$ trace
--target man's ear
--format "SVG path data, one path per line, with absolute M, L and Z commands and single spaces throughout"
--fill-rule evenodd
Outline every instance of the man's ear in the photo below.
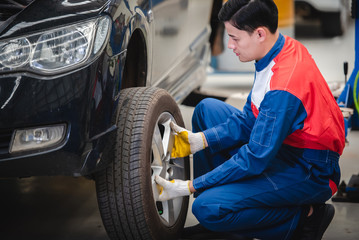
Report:
M 264 28 L 260 27 L 255 30 L 257 35 L 258 40 L 260 41 L 264 41 L 266 39 L 267 35 L 267 33 Z

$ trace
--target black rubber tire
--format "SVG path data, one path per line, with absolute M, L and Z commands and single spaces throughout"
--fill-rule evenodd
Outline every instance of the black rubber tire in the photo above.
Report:
M 104 170 L 96 174 L 95 178 L 98 202 L 102 220 L 110 239 L 133 240 L 172 240 L 177 239 L 184 226 L 187 214 L 189 198 L 185 196 L 181 203 L 181 208 L 179 214 L 174 223 L 169 224 L 161 219 L 153 194 L 151 182 L 151 158 L 153 158 L 152 147 L 152 137 L 157 120 L 162 113 L 169 113 L 179 125 L 184 126 L 184 124 L 179 107 L 170 95 L 164 90 L 156 88 L 132 88 L 121 90 L 119 102 L 119 113 L 117 118 L 118 128 L 112 139 L 107 151 L 103 157 L 112 158 L 112 163 Z M 184 158 L 184 178 L 189 180 L 189 160 Z

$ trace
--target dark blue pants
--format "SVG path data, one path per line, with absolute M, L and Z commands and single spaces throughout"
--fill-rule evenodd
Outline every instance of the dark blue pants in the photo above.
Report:
M 338 162 L 339 154 L 327 150 L 323 151 L 293 148 L 289 146 L 283 145 L 273 162 L 274 167 L 258 176 L 244 179 L 239 181 L 211 188 L 199 193 L 192 206 L 193 213 L 202 225 L 214 231 L 225 232 L 234 232 L 244 236 L 253 237 L 261 239 L 290 239 L 297 226 L 304 205 L 308 205 L 316 203 L 323 203 L 332 197 L 332 191 L 329 185 L 329 178 L 337 184 L 339 183 L 340 173 Z M 213 99 L 204 99 L 195 109 L 192 121 L 193 132 L 199 132 L 226 121 L 227 117 L 239 110 L 223 102 Z M 241 143 L 233 148 L 213 155 L 206 149 L 194 155 L 194 178 L 198 177 L 215 168 L 235 154 Z

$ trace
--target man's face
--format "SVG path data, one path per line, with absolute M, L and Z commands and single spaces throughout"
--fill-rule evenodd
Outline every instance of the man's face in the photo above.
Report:
M 225 22 L 225 27 L 229 36 L 228 47 L 228 48 L 233 50 L 234 53 L 238 56 L 240 61 L 243 62 L 249 62 L 254 60 L 258 60 L 259 56 L 260 50 L 255 32 L 250 35 L 247 31 L 240 30 L 228 22 Z

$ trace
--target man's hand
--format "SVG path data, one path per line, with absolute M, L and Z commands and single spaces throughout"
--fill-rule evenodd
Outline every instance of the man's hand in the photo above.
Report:
M 176 158 L 190 156 L 188 155 L 193 154 L 203 149 L 207 146 L 207 143 L 204 135 L 202 132 L 198 133 L 194 133 L 181 127 L 177 125 L 173 122 L 171 122 L 170 125 L 172 131 L 176 133 L 174 137 L 174 142 L 171 154 L 171 158 Z
M 158 201 L 165 201 L 179 197 L 185 196 L 189 196 L 191 193 L 189 186 L 189 180 L 185 181 L 177 179 L 172 180 L 168 181 L 157 175 L 155 177 L 155 182 L 161 187 L 160 189 Z

